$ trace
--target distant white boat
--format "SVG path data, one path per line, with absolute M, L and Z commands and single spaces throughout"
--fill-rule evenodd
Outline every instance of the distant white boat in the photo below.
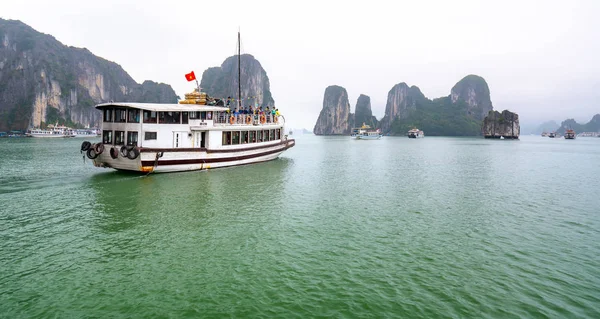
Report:
M 59 126 L 58 124 L 54 125 L 50 124 L 47 129 L 31 129 L 27 131 L 25 135 L 28 137 L 54 138 L 64 138 L 75 137 L 75 134 L 72 129 L 65 126 Z
M 370 127 L 371 126 L 363 124 L 360 128 L 354 128 L 351 133 L 351 137 L 352 139 L 361 140 L 376 140 L 381 139 L 382 135 L 379 129 L 374 130 Z
M 502 136 L 500 136 L 500 139 L 503 140 L 505 138 Z
M 407 136 L 410 138 L 423 138 L 424 136 L 424 132 L 415 128 L 416 129 L 413 129 L 409 130 Z
M 75 133 L 75 137 L 97 137 L 101 136 L 100 130 L 98 129 L 76 129 L 72 131 Z

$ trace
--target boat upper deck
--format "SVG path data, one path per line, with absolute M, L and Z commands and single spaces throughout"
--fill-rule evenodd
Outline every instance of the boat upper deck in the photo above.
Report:
M 284 125 L 285 119 L 280 115 L 275 115 L 270 112 L 250 113 L 244 112 L 232 113 L 228 107 L 196 104 L 137 103 L 119 102 L 117 103 L 104 103 L 96 105 L 96 108 L 102 111 L 103 115 L 103 123 L 127 123 L 136 124 L 141 122 L 144 124 L 186 124 L 192 127 L 202 126 L 203 128 L 221 126 L 230 126 L 251 125 L 255 126 L 268 125 Z

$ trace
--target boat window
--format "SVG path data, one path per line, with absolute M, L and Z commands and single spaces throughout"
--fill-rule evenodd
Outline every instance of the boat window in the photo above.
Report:
M 207 117 L 206 118 L 207 120 L 211 120 L 212 118 L 212 112 L 207 112 Z
M 273 141 L 274 139 L 275 141 L 275 131 L 276 130 L 273 129 L 269 130 L 269 140 Z
M 127 122 L 132 123 L 139 123 L 139 113 L 140 113 L 138 109 L 129 109 L 128 111 L 128 115 Z
M 276 129 L 275 132 L 275 139 L 277 140 L 281 139 L 281 135 L 279 134 L 281 134 L 280 129 Z
M 112 144 L 113 139 L 112 138 L 112 131 L 108 130 L 103 130 L 103 143 L 106 144 Z
M 138 145 L 138 132 L 136 131 L 128 131 L 127 134 L 127 145 L 131 145 L 136 146 Z
M 121 108 L 116 108 L 115 111 L 115 115 L 114 122 L 126 122 L 126 110 Z
M 229 131 L 225 131 L 227 132 L 223 132 L 223 139 L 222 144 L 225 145 L 230 145 L 231 143 L 231 132 Z
M 113 109 L 111 108 L 105 108 L 103 111 L 104 116 L 103 117 L 103 121 L 106 122 L 111 122 L 113 121 L 112 117 L 112 113 Z
M 184 124 L 188 124 L 188 112 L 182 112 L 182 117 L 181 115 L 182 122 L 180 123 Z
M 201 120 L 205 120 L 206 118 L 206 116 L 207 112 L 199 112 L 200 114 L 200 118 Z
M 115 140 L 114 144 L 117 145 L 123 145 L 125 141 L 125 132 L 123 131 L 115 131 Z
M 199 112 L 189 112 L 189 119 L 198 119 L 199 117 Z
M 255 143 L 256 141 L 256 131 L 249 131 L 249 142 L 251 143 Z
M 143 122 L 146 123 L 152 123 L 156 124 L 157 122 L 157 112 L 144 110 L 143 113 Z
M 144 140 L 156 140 L 157 138 L 157 132 L 143 132 L 145 133 L 144 136 Z
M 164 124 L 180 124 L 180 112 L 159 112 L 159 117 L 158 115 L 159 123 Z
M 232 134 L 232 144 L 235 145 L 240 144 L 240 132 L 238 131 L 234 131 Z
M 242 142 L 243 144 L 248 143 L 249 143 L 249 132 L 247 131 L 243 131 L 242 134 Z

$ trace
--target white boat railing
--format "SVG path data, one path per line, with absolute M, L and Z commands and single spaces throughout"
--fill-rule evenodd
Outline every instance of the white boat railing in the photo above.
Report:
M 281 120 L 277 116 L 273 116 L 272 114 L 267 115 L 251 114 L 240 114 L 236 115 L 229 113 L 224 112 L 217 115 L 214 120 L 214 124 L 221 125 L 273 125 L 280 124 Z

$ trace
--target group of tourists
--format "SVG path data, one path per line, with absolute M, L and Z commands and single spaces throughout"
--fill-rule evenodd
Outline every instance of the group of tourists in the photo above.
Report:
M 239 123 L 243 124 L 245 123 L 254 121 L 254 123 L 270 123 L 277 122 L 277 119 L 280 115 L 278 108 L 266 106 L 264 109 L 260 106 L 253 107 L 252 105 L 246 106 L 248 107 L 240 106 L 238 110 L 237 106 L 231 113 L 230 109 L 226 110 L 225 114 L 221 114 L 232 124 Z M 229 102 L 227 106 L 229 106 Z

